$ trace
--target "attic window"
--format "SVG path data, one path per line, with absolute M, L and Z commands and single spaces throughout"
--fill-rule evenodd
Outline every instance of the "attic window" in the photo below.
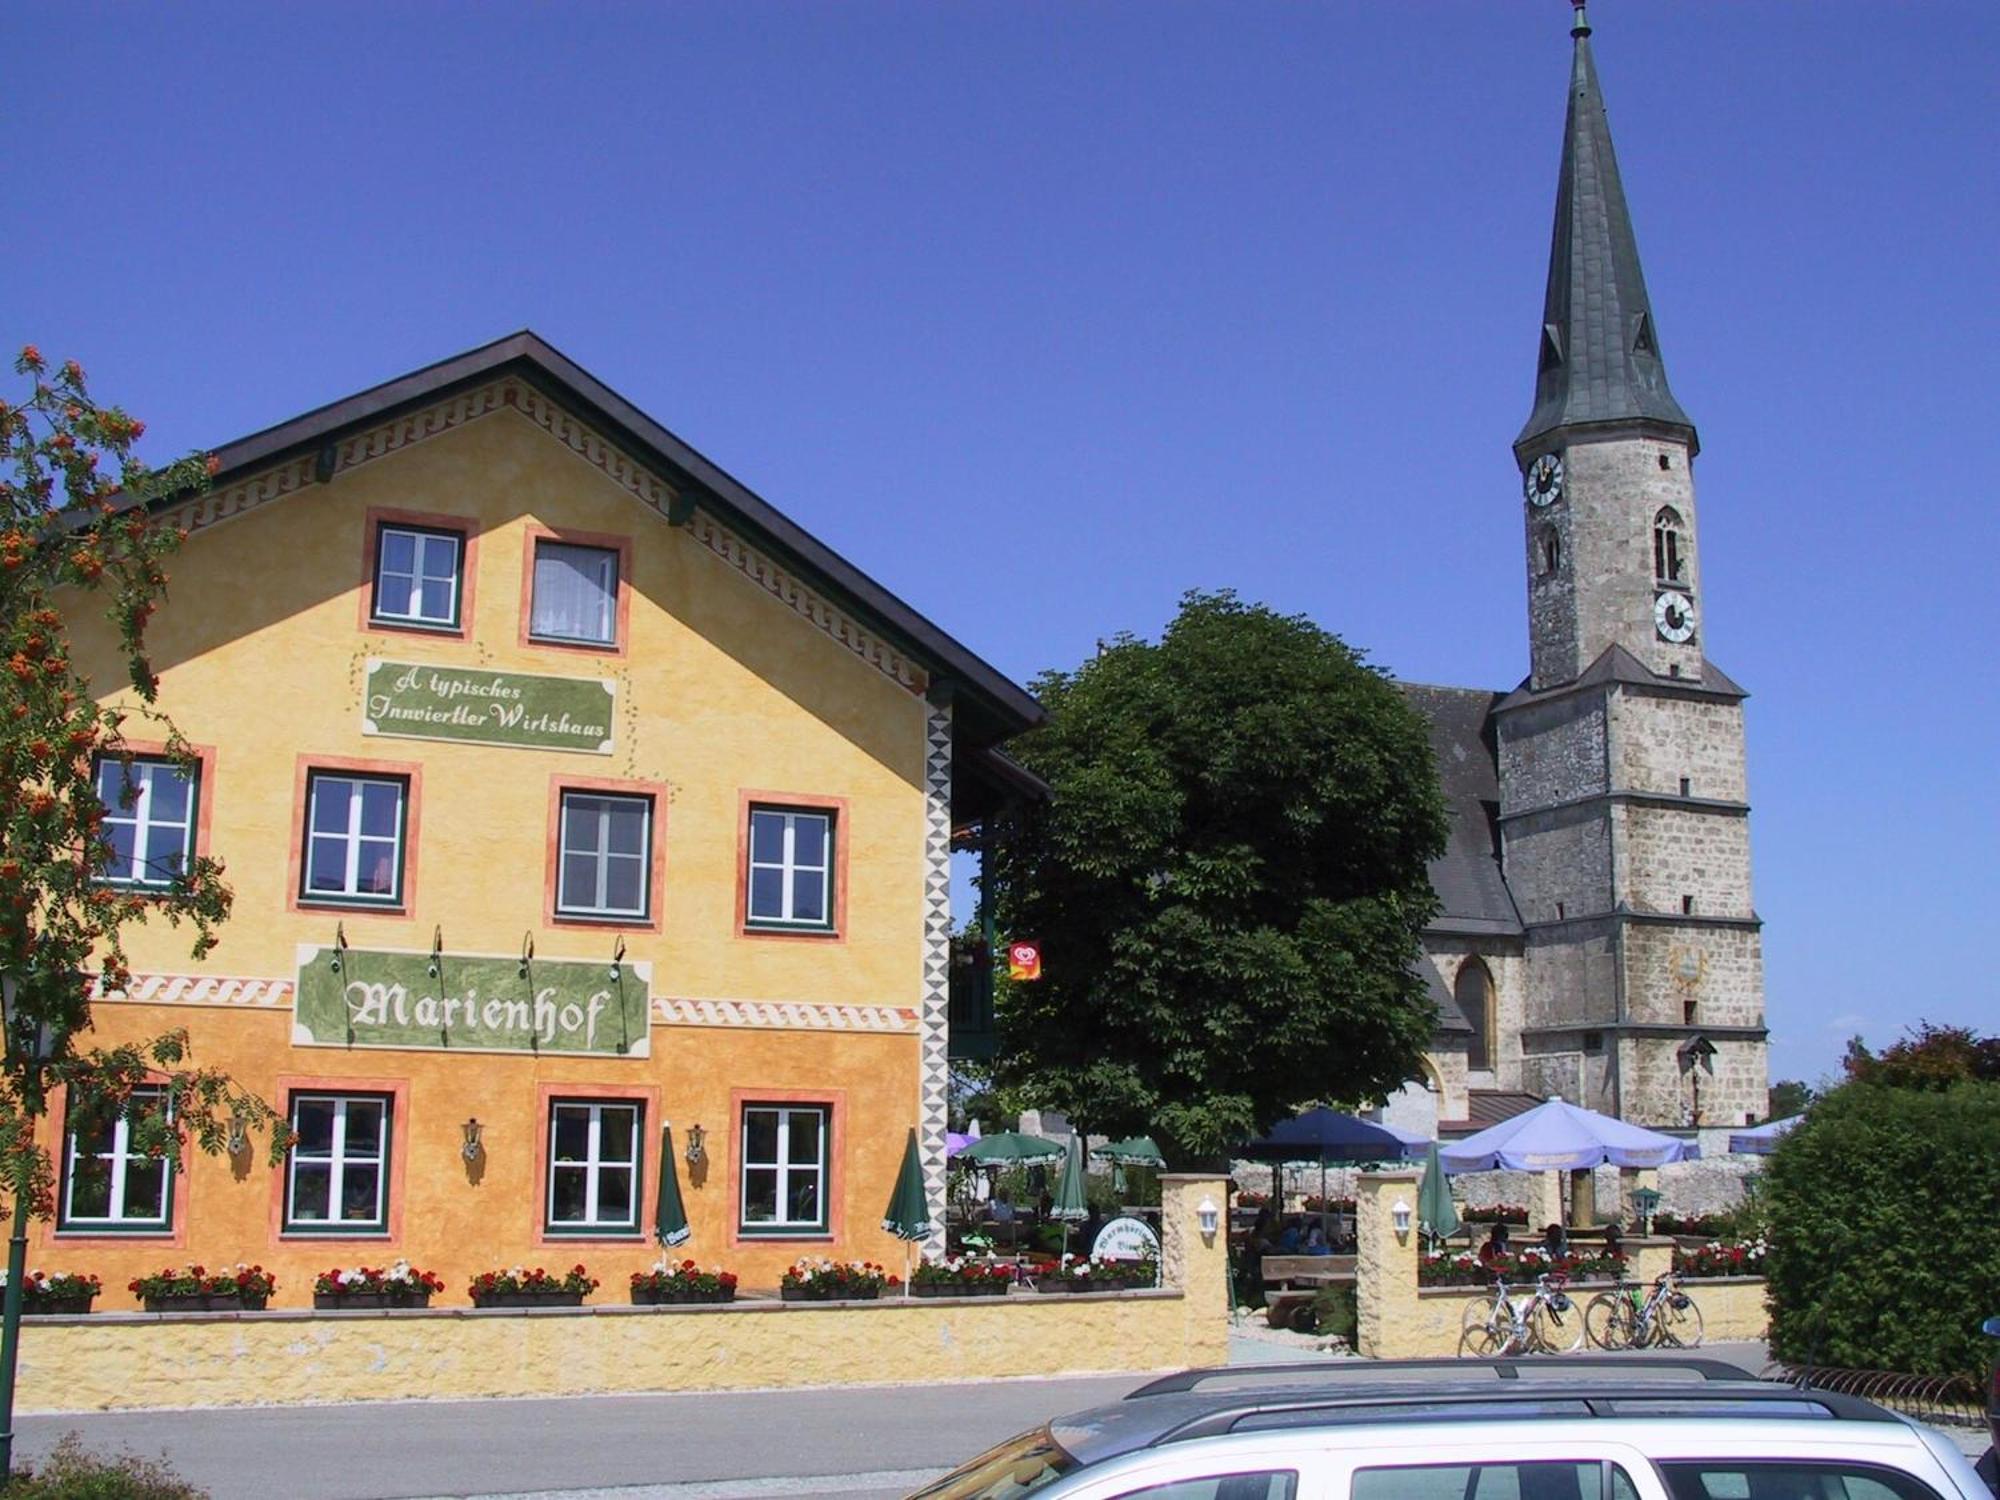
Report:
M 1545 324 L 1541 344 L 1538 371 L 1546 371 L 1559 367 L 1563 362 L 1559 329 L 1553 324 Z
M 1633 340 L 1631 346 L 1633 353 L 1653 354 L 1657 352 L 1650 322 L 1650 314 L 1640 313 L 1635 320 Z
M 1658 466 L 1662 471 L 1666 471 L 1670 470 L 1672 466 L 1670 457 L 1667 453 L 1663 452 L 1658 455 Z

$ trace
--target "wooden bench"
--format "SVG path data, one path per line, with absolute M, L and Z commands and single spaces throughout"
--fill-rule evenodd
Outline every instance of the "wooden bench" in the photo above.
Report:
M 1356 1281 L 1356 1257 L 1352 1255 L 1266 1255 L 1262 1263 L 1267 1324 L 1275 1329 L 1289 1327 L 1302 1332 L 1312 1332 L 1315 1326 L 1314 1303 L 1321 1288 Z

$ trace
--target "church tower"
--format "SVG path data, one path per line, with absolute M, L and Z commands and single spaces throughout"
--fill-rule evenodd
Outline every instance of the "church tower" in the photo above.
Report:
M 1768 1107 L 1760 926 L 1752 905 L 1741 690 L 1707 659 L 1693 470 L 1699 446 L 1694 425 L 1672 394 L 1615 156 L 1582 3 L 1574 0 L 1573 60 L 1532 411 L 1513 449 L 1521 472 L 1531 666 L 1527 682 L 1495 708 L 1504 873 L 1524 923 L 1526 980 L 1517 1058 L 1520 1085 L 1653 1126 L 1739 1126 Z

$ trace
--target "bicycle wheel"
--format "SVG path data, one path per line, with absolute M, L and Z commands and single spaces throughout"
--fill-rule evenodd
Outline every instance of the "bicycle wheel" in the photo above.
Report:
M 1529 1348 L 1535 1351 L 1556 1354 L 1574 1353 L 1583 1348 L 1586 1338 L 1584 1310 L 1572 1299 L 1567 1299 L 1568 1305 L 1560 1310 L 1550 1302 L 1538 1300 L 1528 1308 L 1526 1321 Z
M 1588 1338 L 1600 1347 L 1609 1350 L 1632 1348 L 1636 1332 L 1636 1318 L 1629 1296 L 1623 1291 L 1597 1293 L 1586 1306 L 1583 1322 Z
M 1675 1297 L 1664 1298 L 1653 1314 L 1654 1343 L 1660 1346 L 1691 1349 L 1700 1347 L 1703 1340 L 1703 1322 L 1699 1306 L 1685 1294 L 1680 1294 L 1677 1303 Z
M 1462 1332 L 1470 1332 L 1477 1328 L 1496 1328 L 1510 1320 L 1511 1310 L 1492 1294 L 1487 1294 L 1477 1300 L 1467 1304 L 1462 1315 Z
M 1458 1353 L 1463 1357 L 1493 1358 L 1504 1352 L 1506 1341 L 1497 1328 L 1489 1324 L 1481 1324 L 1463 1329 Z

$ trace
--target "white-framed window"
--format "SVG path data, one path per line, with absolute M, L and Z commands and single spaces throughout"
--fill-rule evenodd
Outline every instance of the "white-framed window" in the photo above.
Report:
M 834 815 L 830 812 L 754 806 L 749 815 L 746 921 L 751 925 L 827 929 L 833 926 Z
M 156 1088 L 134 1089 L 125 1111 L 95 1129 L 87 1141 L 70 1132 L 66 1139 L 60 1227 L 110 1232 L 159 1233 L 171 1228 L 172 1174 L 168 1161 L 132 1151 L 131 1128 L 136 1117 L 164 1107 L 164 1091 Z
M 642 1106 L 633 1102 L 562 1101 L 551 1104 L 546 1228 L 550 1234 L 636 1232 L 639 1226 Z
M 308 773 L 306 833 L 300 899 L 307 901 L 394 905 L 401 901 L 405 852 L 407 782 L 399 778 L 312 771 Z
M 561 793 L 559 828 L 559 870 L 556 908 L 559 915 L 590 918 L 646 920 L 649 914 L 653 800 L 649 796 L 566 790 Z
M 111 859 L 99 878 L 109 883 L 168 888 L 187 866 L 194 854 L 199 794 L 199 767 L 186 770 L 163 758 L 134 757 L 129 768 L 113 757 L 98 761 L 95 790 L 104 807 L 103 837 L 111 844 Z
M 458 533 L 398 524 L 382 524 L 378 529 L 371 611 L 373 621 L 454 629 L 459 627 L 464 539 Z
M 296 1092 L 291 1099 L 291 1125 L 296 1137 L 287 1162 L 285 1229 L 332 1233 L 381 1233 L 387 1230 L 389 1155 L 392 1103 L 388 1096 Z
M 828 1228 L 827 1188 L 830 1112 L 825 1106 L 782 1105 L 746 1105 L 742 1115 L 742 1166 L 740 1222 L 744 1234 L 824 1233 Z
M 615 549 L 544 540 L 536 542 L 530 610 L 529 635 L 533 639 L 596 645 L 616 645 L 619 554 Z

